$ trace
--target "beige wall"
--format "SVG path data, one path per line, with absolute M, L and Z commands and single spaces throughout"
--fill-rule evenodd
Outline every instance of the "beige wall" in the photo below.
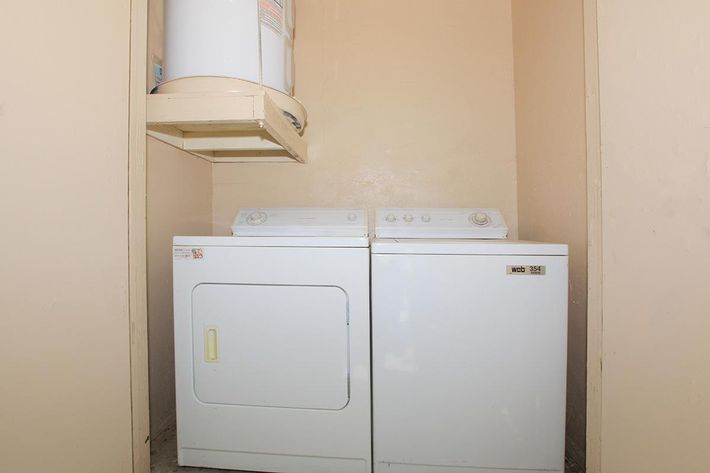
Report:
M 149 137 L 147 151 L 147 236 L 149 351 L 151 435 L 155 436 L 174 422 L 175 406 L 172 282 L 172 238 L 176 235 L 211 235 L 212 195 L 212 168 L 210 163 Z
M 517 232 L 511 16 L 510 3 L 498 0 L 450 0 L 444 9 L 440 1 L 372 0 L 354 1 L 330 0 L 296 0 L 296 94 L 308 109 L 309 117 L 305 138 L 309 146 L 310 164 L 219 164 L 214 167 L 214 229 L 217 234 L 229 234 L 229 226 L 238 209 L 247 206 L 488 206 L 501 208 L 514 236 Z
M 585 69 L 582 0 L 513 0 L 513 21 L 515 72 L 519 234 L 522 239 L 568 243 L 570 255 L 567 416 L 567 453 L 580 464 L 585 464 L 586 360 L 587 226 L 586 209 Z
M 602 396 L 602 473 L 708 472 L 708 444 L 710 437 L 710 289 L 710 47 L 710 3 L 705 0 L 598 0 L 602 158 L 603 243 L 603 363 Z
M 102 2 L 79 0 L 63 2 L 41 1 L 11 3 L 0 14 L 0 56 L 3 62 L 0 77 L 0 211 L 2 254 L 0 283 L 0 472 L 127 472 L 131 470 L 131 431 L 128 299 L 128 172 L 129 0 Z

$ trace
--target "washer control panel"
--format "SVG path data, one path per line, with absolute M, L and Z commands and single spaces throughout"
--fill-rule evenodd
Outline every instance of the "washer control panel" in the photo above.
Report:
M 368 236 L 367 220 L 365 210 L 359 209 L 340 208 L 336 209 L 322 208 L 246 208 L 240 210 L 232 225 L 232 232 L 234 236 L 308 236 L 321 237 L 330 236 L 353 237 L 364 237 Z
M 492 208 L 384 208 L 376 210 L 375 227 L 375 237 L 382 238 L 450 238 L 481 239 L 503 239 L 507 237 L 508 229 L 500 211 Z

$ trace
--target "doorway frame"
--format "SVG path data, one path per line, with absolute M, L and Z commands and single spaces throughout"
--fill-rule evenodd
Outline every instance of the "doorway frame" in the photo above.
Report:
M 586 438 L 586 473 L 602 473 L 602 413 L 603 309 L 602 299 L 603 263 L 601 140 L 598 26 L 598 7 L 597 0 L 584 0 L 585 87 L 586 99 L 587 180 L 588 262 L 587 339 L 587 403 Z
M 146 96 L 147 58 L 148 0 L 130 0 L 129 121 L 128 152 L 129 156 L 128 171 L 129 180 L 128 189 L 128 206 L 129 210 L 128 225 L 129 246 L 128 250 L 129 282 L 128 280 L 129 314 L 131 416 L 132 440 L 132 472 L 137 473 L 150 473 L 149 375 L 148 366 L 147 274 L 146 177 Z
M 129 148 L 128 224 L 129 242 L 128 255 L 129 277 L 128 285 L 129 297 L 130 374 L 133 473 L 150 473 L 150 444 L 148 363 L 146 194 L 146 89 L 148 34 L 148 0 L 130 0 Z M 588 245 L 587 367 L 587 398 L 586 473 L 602 473 L 602 336 L 603 332 L 602 293 L 603 262 L 602 257 L 602 185 L 597 12 L 597 0 L 584 0 L 585 85 L 586 99 L 587 183 Z

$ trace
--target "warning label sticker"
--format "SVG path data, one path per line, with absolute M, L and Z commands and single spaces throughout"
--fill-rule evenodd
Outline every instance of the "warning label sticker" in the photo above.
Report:
M 260 19 L 263 24 L 271 28 L 280 34 L 282 34 L 284 13 L 283 0 L 259 0 Z
M 187 260 L 204 259 L 204 253 L 203 248 L 177 247 L 173 249 L 173 256 L 174 260 Z

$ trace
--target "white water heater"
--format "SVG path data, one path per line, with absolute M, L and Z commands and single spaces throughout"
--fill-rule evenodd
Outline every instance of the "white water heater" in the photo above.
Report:
M 165 0 L 165 42 L 164 75 L 166 81 L 200 77 L 237 79 L 268 87 L 292 96 L 293 78 L 293 0 Z M 226 81 L 220 80 L 211 82 L 218 87 L 225 87 Z M 196 87 L 205 89 L 204 80 Z

